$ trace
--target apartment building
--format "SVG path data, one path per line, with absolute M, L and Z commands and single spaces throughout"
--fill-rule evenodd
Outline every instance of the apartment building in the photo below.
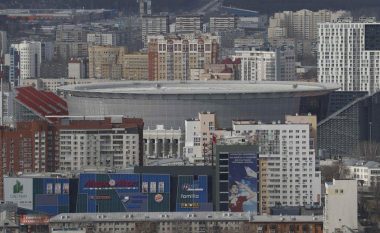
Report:
M 89 120 L 84 118 L 82 119 L 62 118 L 56 126 L 58 130 L 59 150 L 60 155 L 59 160 L 59 171 L 75 171 L 88 168 L 97 169 L 103 168 L 114 169 L 125 169 L 137 165 L 142 165 L 143 161 L 143 121 L 140 119 L 136 119 L 120 117 L 116 117 L 102 118 Z
M 17 53 L 14 53 L 15 56 L 19 56 L 19 63 L 20 81 L 24 79 L 37 78 L 40 76 L 40 67 L 42 60 L 42 43 L 34 41 L 24 41 L 18 44 L 12 44 L 11 47 L 12 49 L 17 51 Z M 11 52 L 11 56 L 14 54 Z M 12 61 L 15 58 L 11 58 Z M 13 67 L 10 68 L 13 69 Z
M 147 48 L 148 46 L 148 36 L 157 35 L 165 35 L 170 32 L 169 31 L 169 16 L 167 15 L 145 15 L 141 17 L 142 23 L 142 28 L 141 33 L 142 31 L 142 36 L 143 48 Z
M 149 37 L 148 56 L 148 67 L 149 80 L 188 80 L 190 75 L 190 69 L 201 69 L 207 64 L 214 64 L 218 61 L 219 43 L 219 37 L 208 34 L 188 34 L 181 37 L 173 36 L 155 36 Z
M 308 10 L 304 9 L 296 12 L 291 11 L 287 11 L 275 13 L 269 20 L 268 35 L 269 40 L 277 38 L 282 38 L 286 37 L 291 38 L 302 40 L 314 40 L 318 39 L 318 24 L 328 22 L 333 22 L 340 18 L 344 16 L 348 16 L 350 14 L 348 12 L 342 11 L 333 12 L 328 10 L 320 10 L 315 12 Z
M 190 119 L 185 121 L 185 138 L 184 157 L 192 164 L 199 164 L 207 162 L 211 160 L 212 153 L 213 135 L 215 128 L 215 113 L 205 112 L 203 113 L 199 113 L 197 119 Z
M 379 162 L 371 161 L 363 161 L 357 160 L 359 161 L 354 161 L 354 163 L 350 163 L 351 161 L 344 162 L 345 167 L 349 170 L 348 178 L 354 179 L 356 180 L 362 185 L 366 187 L 376 187 L 380 182 L 380 164 Z
M 240 79 L 243 81 L 276 81 L 278 78 L 278 64 L 276 52 L 272 51 L 236 51 L 233 57 L 234 60 L 241 60 L 241 69 L 240 73 L 241 75 Z
M 110 79 L 114 79 L 118 80 L 122 79 L 123 61 L 124 55 L 126 52 L 126 48 L 122 47 L 106 46 L 89 46 L 89 78 Z
M 148 56 L 147 54 L 139 53 L 133 53 L 131 54 L 125 54 L 123 58 L 123 78 L 127 80 L 148 80 Z
M 58 164 L 58 154 L 56 150 L 55 132 L 55 128 L 45 121 L 35 121 L 31 122 L 18 122 L 15 128 L 2 127 L 0 130 L 0 145 L 2 168 L 0 172 L 0 198 L 3 199 L 3 176 L 9 174 L 26 173 L 47 172 L 56 171 Z
M 88 29 L 82 26 L 74 25 L 58 25 L 56 31 L 55 53 L 56 57 L 61 58 L 59 59 L 67 60 L 73 57 L 88 57 L 88 50 L 87 37 Z
M 177 16 L 175 20 L 175 31 L 177 34 L 188 33 L 198 33 L 204 31 L 202 30 L 203 26 L 203 16 L 199 15 L 184 15 L 180 16 Z
M 378 42 L 378 38 L 380 34 L 380 24 L 375 22 L 372 18 L 367 19 L 365 18 L 361 19 L 357 22 L 353 22 L 352 18 L 343 19 L 336 23 L 323 23 L 319 25 L 318 67 L 318 81 L 322 83 L 333 83 L 340 84 L 340 91 L 365 91 L 371 93 L 380 90 L 380 47 Z
M 289 232 L 299 233 L 304 232 L 322 233 L 323 223 L 322 216 L 257 216 L 250 213 L 207 212 L 193 212 L 189 213 L 171 212 L 167 212 L 155 213 L 151 212 L 149 213 L 102 213 L 80 214 L 60 214 L 50 219 L 49 223 L 49 227 L 53 233 L 62 231 L 62 229 L 72 229 L 78 232 L 85 232 L 89 229 L 94 232 L 98 233 L 107 231 L 120 233 L 125 232 L 137 233 L 142 231 L 147 232 L 169 233 L 176 232 L 229 232 L 233 233 L 244 232 L 262 233 L 273 232 L 278 232 L 282 233 Z
M 233 30 L 237 28 L 237 26 L 238 18 L 234 16 L 216 16 L 214 17 L 210 17 L 209 24 L 210 32 L 213 33 L 220 31 Z

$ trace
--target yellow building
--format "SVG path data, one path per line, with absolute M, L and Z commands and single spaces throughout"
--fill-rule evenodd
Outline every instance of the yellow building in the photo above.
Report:
M 104 46 L 89 46 L 89 78 L 113 79 L 122 79 L 123 75 L 123 65 L 124 55 L 126 52 L 126 47 Z
M 135 53 L 133 54 L 126 54 L 124 55 L 123 66 L 123 78 L 127 80 L 148 80 L 148 54 Z

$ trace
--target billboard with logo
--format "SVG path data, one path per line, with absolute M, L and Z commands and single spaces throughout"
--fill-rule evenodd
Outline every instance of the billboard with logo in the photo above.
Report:
M 85 174 L 80 174 L 79 183 L 79 187 L 77 209 L 78 212 L 137 212 L 156 211 L 154 210 L 150 210 L 150 205 L 160 211 L 169 211 L 169 200 L 168 193 L 169 189 L 170 177 L 163 175 L 148 175 L 146 176 L 138 174 L 117 174 L 113 173 L 101 174 Z M 164 188 L 160 189 L 160 183 Z M 164 206 L 167 202 L 167 208 Z M 164 189 L 166 185 L 168 188 Z M 164 192 L 158 192 L 159 190 Z
M 250 211 L 257 214 L 257 209 L 258 177 L 257 154 L 229 154 L 229 178 L 228 176 L 229 183 L 229 202 L 228 206 L 230 212 L 246 212 Z
M 33 179 L 31 178 L 17 178 L 5 177 L 4 180 L 4 201 L 7 202 L 12 202 L 18 205 L 18 207 L 24 208 L 28 209 L 33 210 Z
M 212 211 L 213 207 L 212 202 L 210 202 L 208 194 L 209 180 L 207 175 L 187 175 L 183 176 L 178 176 L 177 195 L 176 206 L 176 211 Z

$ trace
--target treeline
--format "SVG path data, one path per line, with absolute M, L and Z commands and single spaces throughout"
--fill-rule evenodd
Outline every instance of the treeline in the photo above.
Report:
M 289 10 L 293 11 L 303 9 L 317 10 L 322 9 L 341 10 L 349 10 L 354 12 L 359 11 L 369 11 L 375 13 L 380 9 L 380 0 L 224 0 L 224 6 L 232 6 L 254 10 L 264 13 L 269 14 L 280 11 Z

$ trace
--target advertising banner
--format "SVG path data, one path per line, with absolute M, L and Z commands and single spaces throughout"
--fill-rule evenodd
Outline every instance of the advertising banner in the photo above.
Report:
M 33 210 L 33 179 L 31 178 L 10 178 L 6 177 L 5 179 L 4 177 L 4 198 L 5 202 L 12 202 L 18 205 L 18 207 L 24 208 L 28 209 Z
M 253 154 L 230 154 L 229 157 L 229 211 L 234 212 L 246 212 L 250 211 L 253 213 L 257 213 L 257 208 L 258 176 L 257 155 Z
M 203 175 L 195 176 L 189 175 L 191 176 L 178 176 L 177 197 L 177 211 L 212 211 L 212 203 L 209 202 L 208 197 L 208 175 Z

